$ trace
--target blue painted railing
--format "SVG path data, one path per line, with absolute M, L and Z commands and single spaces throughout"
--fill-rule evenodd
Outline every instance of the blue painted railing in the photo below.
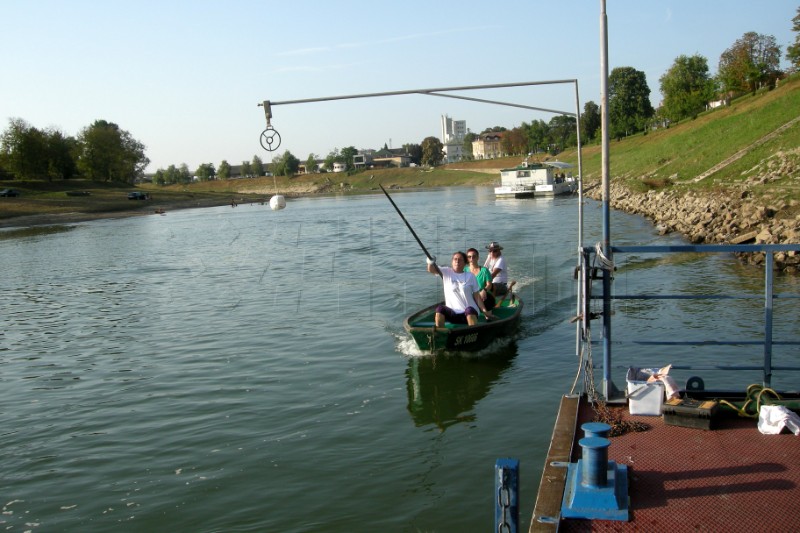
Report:
M 788 371 L 800 371 L 800 366 L 774 366 L 772 362 L 772 347 L 778 345 L 800 345 L 799 341 L 773 341 L 773 301 L 777 298 L 798 298 L 798 295 L 778 295 L 773 293 L 774 269 L 774 253 L 779 252 L 800 252 L 800 244 L 757 244 L 752 245 L 722 245 L 610 246 L 612 257 L 624 254 L 716 253 L 732 254 L 737 253 L 764 253 L 764 313 L 763 340 L 727 340 L 713 339 L 697 341 L 657 340 L 635 340 L 630 343 L 646 345 L 752 345 L 763 346 L 763 362 L 759 365 L 727 365 L 723 366 L 673 365 L 674 369 L 760 370 L 763 374 L 763 386 L 770 387 L 773 370 Z M 590 320 L 594 317 L 591 308 L 591 300 L 601 300 L 603 304 L 602 318 L 604 335 L 601 341 L 603 345 L 603 395 L 607 398 L 612 398 L 616 390 L 611 377 L 611 322 L 610 301 L 615 300 L 666 300 L 670 299 L 703 300 L 749 299 L 762 298 L 751 294 L 732 295 L 728 294 L 683 295 L 645 295 L 639 294 L 627 295 L 612 295 L 610 290 L 606 290 L 597 295 L 592 294 L 592 280 L 607 279 L 606 273 L 594 266 L 596 251 L 594 247 L 582 247 L 580 257 L 580 279 L 583 286 L 581 294 L 581 332 L 579 344 L 589 338 Z M 602 287 L 607 287 L 608 283 L 601 283 Z M 582 295 L 592 295 L 587 298 Z

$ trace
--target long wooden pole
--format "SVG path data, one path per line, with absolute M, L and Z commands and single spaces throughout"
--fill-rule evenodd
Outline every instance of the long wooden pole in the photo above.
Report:
M 429 260 L 435 261 L 433 256 L 430 254 L 417 235 L 398 207 L 392 199 L 388 193 L 380 183 L 379 185 L 381 189 L 389 200 L 415 239 Z

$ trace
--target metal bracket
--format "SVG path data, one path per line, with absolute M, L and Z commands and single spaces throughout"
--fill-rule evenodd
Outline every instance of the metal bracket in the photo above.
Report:
M 281 135 L 272 127 L 271 122 L 272 115 L 271 108 L 271 104 L 269 100 L 265 100 L 258 106 L 263 106 L 267 125 L 265 130 L 261 134 L 260 139 L 260 143 L 263 149 L 270 152 L 277 150 L 281 143 Z

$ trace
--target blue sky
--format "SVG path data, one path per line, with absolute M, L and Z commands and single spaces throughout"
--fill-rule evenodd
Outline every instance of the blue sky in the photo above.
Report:
M 475 2 L 323 0 L 132 1 L 0 0 L 4 53 L 0 91 L 0 126 L 5 132 L 10 118 L 21 118 L 37 128 L 54 127 L 73 137 L 99 118 L 116 123 L 145 145 L 151 170 L 186 163 L 192 170 L 202 163 L 240 163 L 258 154 L 266 163 L 287 150 L 303 161 L 311 152 L 322 158 L 337 147 L 376 148 L 421 142 L 427 136 L 439 136 L 441 114 L 465 121 L 472 132 L 493 126 L 513 127 L 535 119 L 551 120 L 550 114 L 429 96 L 410 95 L 273 107 L 272 124 L 283 140 L 277 152 L 265 152 L 258 143 L 267 122 L 259 102 L 442 87 L 569 79 L 579 79 L 580 103 L 600 99 L 599 30 L 600 0 Z M 607 0 L 609 35 L 609 69 L 627 65 L 645 73 L 654 105 L 660 100 L 659 79 L 679 55 L 703 54 L 715 74 L 720 54 L 748 31 L 774 36 L 783 50 L 796 39 L 790 25 L 800 3 L 796 1 Z M 472 97 L 568 111 L 576 109 L 572 85 L 463 92 Z

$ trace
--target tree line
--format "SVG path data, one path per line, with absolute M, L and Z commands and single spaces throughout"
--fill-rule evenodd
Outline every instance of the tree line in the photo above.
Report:
M 28 180 L 68 180 L 79 176 L 96 181 L 109 181 L 133 183 L 136 178 L 142 175 L 150 161 L 145 154 L 145 146 L 116 124 L 100 119 L 82 130 L 77 137 L 67 136 L 57 129 L 42 130 L 32 126 L 21 118 L 11 118 L 8 126 L 0 138 L 0 177 Z
M 204 181 L 219 179 L 229 179 L 232 175 L 232 166 L 224 159 L 217 168 L 213 163 L 202 163 L 193 173 L 184 162 L 178 167 L 171 165 L 166 169 L 160 168 L 153 174 L 153 182 L 159 185 L 182 184 L 189 183 L 195 180 Z M 262 176 L 266 173 L 266 166 L 258 155 L 254 155 L 252 161 L 244 161 L 241 165 L 239 176 L 247 178 Z
M 610 136 L 618 139 L 653 127 L 695 117 L 713 100 L 727 102 L 741 95 L 774 88 L 777 81 L 788 74 L 780 70 L 781 49 L 774 36 L 747 32 L 720 55 L 716 76 L 709 73 L 708 60 L 700 54 L 679 56 L 659 80 L 663 101 L 657 110 L 653 108 L 645 73 L 629 66 L 614 68 L 608 76 L 608 109 Z M 144 145 L 114 123 L 98 120 L 82 130 L 77 137 L 68 136 L 56 129 L 41 130 L 15 117 L 0 138 L 0 179 L 68 180 L 77 177 L 99 181 L 133 182 L 142 177 L 149 162 Z M 508 155 L 545 151 L 557 153 L 568 147 L 577 145 L 576 117 L 557 115 L 548 122 L 534 120 L 509 130 L 498 126 L 486 129 L 481 133 L 502 132 L 501 149 Z M 186 183 L 193 180 L 228 179 L 232 168 L 224 159 L 216 169 L 212 163 L 203 163 L 193 174 L 185 164 L 156 170 L 154 181 L 159 184 Z M 257 155 L 251 162 L 243 162 L 240 173 L 244 176 L 262 176 L 269 168 L 275 175 L 294 175 L 300 167 L 300 160 L 287 150 L 266 166 Z M 418 144 L 407 144 L 403 146 L 414 164 L 437 166 L 444 158 L 443 143 L 431 135 Z M 580 116 L 580 134 L 583 142 L 596 141 L 600 128 L 600 106 L 592 101 L 587 101 Z M 795 42 L 787 47 L 785 58 L 790 62 L 789 74 L 800 69 L 800 6 L 792 20 Z M 347 171 L 352 171 L 357 150 L 350 146 L 331 151 L 324 160 L 324 166 L 331 171 L 334 163 L 343 163 Z M 305 163 L 308 172 L 320 171 L 317 156 L 310 153 Z M 469 131 L 463 145 L 464 153 L 472 154 L 472 144 L 479 136 Z
M 620 138 L 633 133 L 647 131 L 652 125 L 665 125 L 689 118 L 694 118 L 714 101 L 729 103 L 733 99 L 744 94 L 773 89 L 778 81 L 788 73 L 780 69 L 781 49 L 774 36 L 748 32 L 722 53 L 719 59 L 717 75 L 712 76 L 709 71 L 707 58 L 699 54 L 690 56 L 682 55 L 675 59 L 672 65 L 659 79 L 662 102 L 658 109 L 653 109 L 649 99 L 650 90 L 647 84 L 644 73 L 631 67 L 620 67 L 613 69 L 609 76 L 608 97 L 610 137 Z M 786 59 L 790 61 L 789 73 L 796 72 L 800 66 L 800 7 L 792 20 L 794 32 L 798 34 L 793 45 L 787 46 Z M 592 132 L 586 131 L 587 139 L 593 139 Z M 584 115 L 591 115 L 586 109 Z

